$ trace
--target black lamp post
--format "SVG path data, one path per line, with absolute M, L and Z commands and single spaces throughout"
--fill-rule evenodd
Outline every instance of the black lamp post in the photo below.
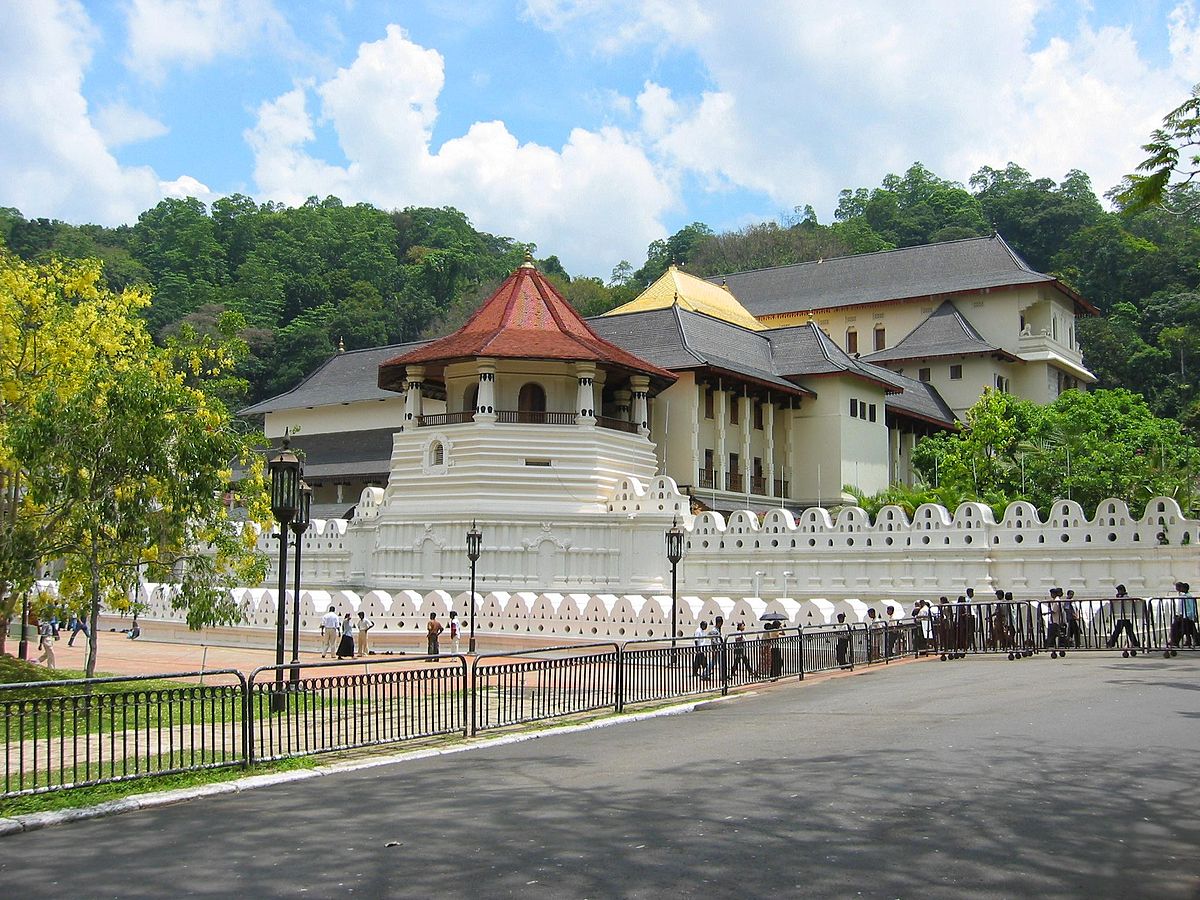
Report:
M 22 660 L 28 660 L 28 640 L 27 636 L 28 610 L 29 603 L 28 592 L 24 592 L 22 596 L 21 629 L 18 651 L 18 658 Z
M 286 699 L 283 694 L 283 680 L 285 613 L 287 581 L 287 539 L 288 525 L 296 515 L 299 503 L 300 460 L 290 451 L 288 439 L 285 435 L 280 453 L 268 461 L 271 480 L 271 510 L 279 526 L 279 575 L 277 613 L 276 667 L 276 691 L 272 698 L 272 711 L 282 711 L 286 705 Z
M 666 531 L 666 551 L 668 560 L 671 565 L 672 602 L 671 609 L 671 664 L 676 665 L 677 611 L 677 567 L 683 555 L 683 549 L 684 531 L 677 519 L 673 519 L 672 527 Z
M 299 682 L 300 670 L 298 664 L 299 628 L 299 602 L 301 579 L 301 563 L 302 537 L 311 524 L 311 505 L 313 489 L 302 479 L 299 483 L 299 504 L 295 520 L 291 524 L 291 530 L 296 535 L 293 599 L 292 642 L 292 660 L 291 680 L 294 684 Z
M 466 536 L 467 546 L 467 554 L 471 565 L 470 586 L 470 618 L 469 652 L 474 654 L 476 649 L 475 632 L 475 609 L 476 563 L 480 556 L 481 550 L 482 534 L 473 520 L 471 527 Z

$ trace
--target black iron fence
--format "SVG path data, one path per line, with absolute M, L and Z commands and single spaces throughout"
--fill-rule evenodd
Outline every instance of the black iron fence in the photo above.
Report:
M 619 705 L 620 692 L 619 645 L 612 643 L 593 644 L 555 647 L 501 654 L 477 655 L 471 668 L 472 728 L 474 732 L 582 713 Z
M 385 657 L 257 668 L 247 677 L 231 670 L 0 685 L 0 728 L 5 742 L 3 796 L 48 791 L 154 775 L 396 743 L 451 734 L 465 734 L 694 695 L 728 692 L 732 688 L 821 672 L 887 663 L 904 656 L 939 654 L 944 659 L 974 654 L 1007 653 L 1013 660 L 1040 650 L 1120 650 L 1125 653 L 1200 645 L 1194 605 L 1176 598 L 1114 599 L 1034 603 L 949 603 L 920 609 L 912 620 L 731 633 L 721 636 L 575 645 L 478 656 L 469 664 L 465 655 Z
M 244 719 L 246 679 L 236 670 L 213 671 L 23 683 L 0 685 L 0 728 L 4 741 L 3 796 L 49 791 L 200 769 L 244 764 Z M 182 683 L 176 679 L 200 679 L 200 683 Z
M 433 657 L 384 657 L 324 662 L 297 667 L 288 665 L 260 667 L 252 672 L 246 681 L 247 763 L 372 746 L 469 731 L 466 657 L 459 655 Z

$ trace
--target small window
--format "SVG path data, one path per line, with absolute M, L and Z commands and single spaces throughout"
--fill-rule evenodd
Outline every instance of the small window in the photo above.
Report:
M 428 458 L 430 467 L 441 467 L 445 465 L 445 449 L 444 444 L 440 441 L 434 441 L 429 445 Z
M 876 422 L 877 418 L 876 404 L 869 404 L 868 409 L 868 420 L 871 422 Z
M 886 331 L 884 325 L 877 325 L 874 330 L 874 348 L 877 352 L 886 348 Z
M 962 365 L 959 364 L 949 366 L 949 376 L 951 380 L 962 380 Z
M 753 403 L 754 415 L 754 428 L 758 430 L 763 430 L 764 426 L 763 408 L 763 404 L 758 402 Z
M 704 467 L 706 472 L 712 473 L 714 469 L 714 451 L 711 449 L 705 449 L 704 454 Z
M 739 420 L 738 402 L 738 398 L 736 394 L 730 394 L 728 399 L 729 405 L 729 420 L 730 424 L 738 424 Z
M 740 462 L 739 455 L 736 453 L 729 453 L 729 473 L 735 475 L 740 472 L 739 466 Z
M 857 399 L 850 399 L 849 404 L 849 413 L 851 417 L 858 417 L 858 408 L 859 404 Z
M 931 379 L 931 369 L 927 367 L 925 368 L 920 368 L 918 372 L 918 380 L 921 382 L 929 382 Z
M 847 329 L 846 336 L 846 352 L 849 354 L 854 354 L 858 352 L 858 337 L 856 329 Z
M 705 388 L 704 397 L 704 402 L 705 418 L 710 419 L 714 419 L 714 391 L 709 387 Z

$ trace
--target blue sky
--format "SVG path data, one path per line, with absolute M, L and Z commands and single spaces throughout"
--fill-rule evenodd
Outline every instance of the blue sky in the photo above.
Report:
M 231 191 L 294 204 L 315 193 L 390 207 L 451 204 L 465 211 L 479 228 L 537 244 L 542 254 L 557 253 L 572 273 L 606 275 L 624 258 L 639 266 L 648 243 L 698 219 L 719 230 L 779 217 L 806 203 L 829 222 L 840 188 L 871 187 L 919 159 L 942 176 L 965 181 L 980 165 L 1022 164 L 1036 175 L 1060 178 L 1071 168 L 1084 169 L 1102 194 L 1142 159 L 1139 144 L 1200 77 L 1200 19 L 1193 0 L 1127 2 L 916 0 L 844 0 L 840 3 L 698 0 L 406 0 L 87 0 L 0 0 L 0 205 L 70 222 L 127 223 L 164 196 L 196 195 L 207 202 Z

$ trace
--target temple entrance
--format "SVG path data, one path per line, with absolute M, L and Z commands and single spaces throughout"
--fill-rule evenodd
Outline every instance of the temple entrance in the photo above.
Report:
M 546 404 L 545 392 L 540 384 L 530 382 L 521 387 L 518 397 L 518 423 L 540 423 L 545 420 Z

